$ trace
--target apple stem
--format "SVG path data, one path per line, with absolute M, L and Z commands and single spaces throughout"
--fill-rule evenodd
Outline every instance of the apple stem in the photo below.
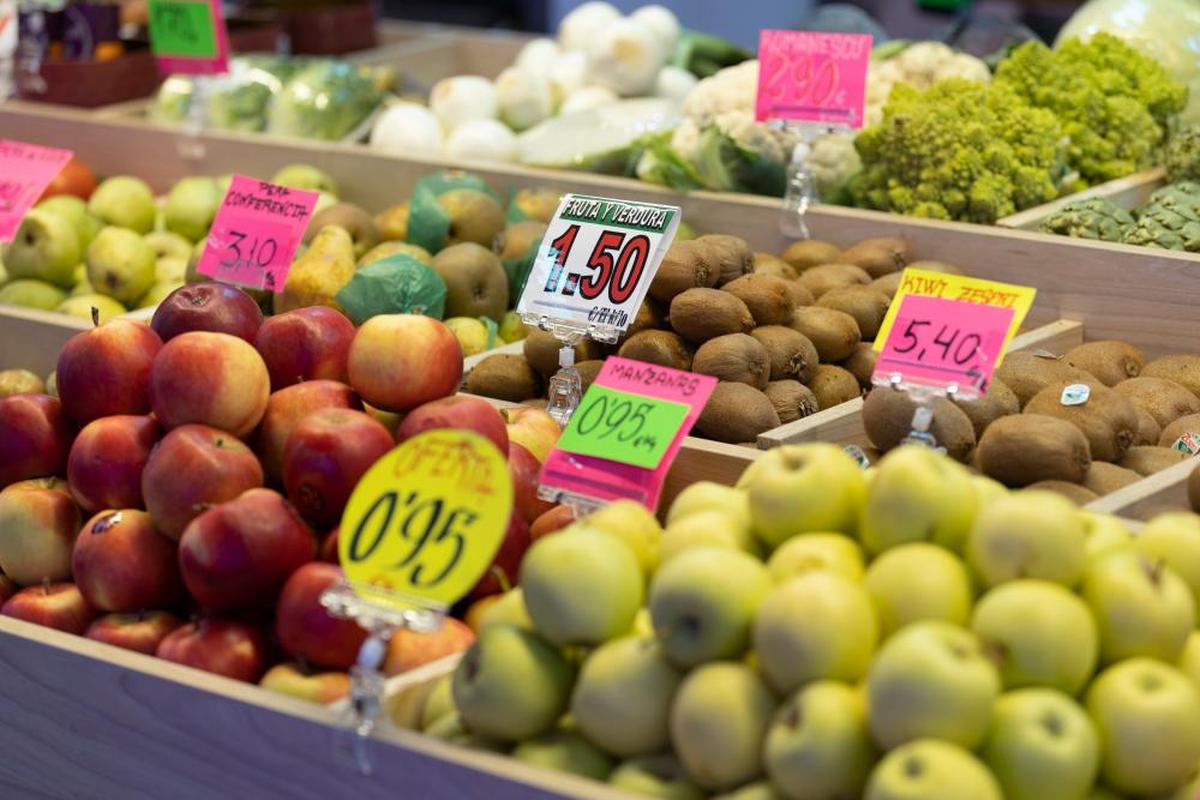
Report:
M 505 593 L 509 592 L 513 588 L 505 570 L 501 567 L 497 565 L 493 565 L 490 570 L 495 576 L 503 591 Z
M 90 310 L 91 310 L 91 317 L 94 327 L 99 327 L 100 324 L 99 309 L 93 305 Z

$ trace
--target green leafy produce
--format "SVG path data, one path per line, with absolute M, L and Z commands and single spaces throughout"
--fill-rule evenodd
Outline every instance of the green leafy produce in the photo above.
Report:
M 1069 202 L 1042 223 L 1041 231 L 1074 237 L 1116 242 L 1120 242 L 1135 223 L 1133 215 L 1106 198 L 1091 198 L 1091 199 Z
M 287 83 L 271 104 L 267 121 L 267 131 L 274 134 L 328 140 L 342 139 L 365 121 L 381 102 L 384 95 L 372 77 L 347 64 L 334 61 L 325 61 L 306 66 Z
M 1158 198 L 1141 207 L 1137 213 L 1137 223 L 1126 234 L 1123 241 L 1129 244 L 1200 253 L 1200 195 L 1186 193 L 1177 189 L 1172 193 L 1156 193 Z
M 1168 181 L 1190 180 L 1200 180 L 1200 125 L 1194 125 L 1183 129 L 1174 134 L 1169 141 L 1165 153 L 1164 160 Z
M 518 161 L 527 165 L 583 170 L 605 174 L 630 175 L 642 151 L 642 143 L 650 137 L 673 128 L 679 120 L 680 108 L 678 101 L 665 98 L 639 98 L 611 103 L 602 106 L 549 119 L 520 134 L 517 139 Z
M 700 134 L 696 168 L 705 185 L 723 190 L 778 196 L 783 196 L 787 184 L 786 153 L 782 152 L 770 131 L 747 120 L 745 124 L 726 129 L 715 124 L 705 127 Z
M 685 29 L 680 32 L 670 61 L 672 65 L 686 69 L 701 78 L 707 77 L 728 66 L 735 65 L 754 57 L 752 53 L 723 39 L 707 34 Z
M 189 76 L 171 75 L 164 80 L 151 103 L 147 113 L 148 118 L 154 121 L 161 122 L 177 123 L 182 121 L 186 118 L 192 102 L 193 82 Z
M 219 79 L 215 90 L 209 95 L 208 125 L 213 128 L 247 131 L 262 131 L 266 126 L 268 107 L 273 97 L 281 91 L 289 78 L 307 64 L 309 60 L 270 56 L 247 56 L 233 60 L 229 76 Z

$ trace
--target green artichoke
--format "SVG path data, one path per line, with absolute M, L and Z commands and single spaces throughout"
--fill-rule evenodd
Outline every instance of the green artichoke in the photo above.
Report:
M 1133 215 L 1104 197 L 1069 202 L 1045 220 L 1040 227 L 1043 232 L 1080 238 L 1094 239 L 1119 243 L 1135 223 Z
M 1178 193 L 1172 194 L 1162 194 L 1159 199 L 1140 208 L 1136 224 L 1126 232 L 1123 241 L 1129 244 L 1200 253 L 1200 196 Z

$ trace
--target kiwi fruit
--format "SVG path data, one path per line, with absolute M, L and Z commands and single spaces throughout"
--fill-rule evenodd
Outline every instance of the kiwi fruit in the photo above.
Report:
M 842 361 L 840 365 L 854 376 L 864 390 L 870 388 L 872 384 L 872 379 L 878 354 L 870 343 L 860 342 L 848 358 Z
M 1058 480 L 1076 483 L 1082 482 L 1091 463 L 1091 455 L 1087 439 L 1077 427 L 1063 419 L 1041 414 L 1020 414 L 1002 417 L 987 427 L 979 441 L 976 462 L 982 473 L 1010 487 L 1026 486 L 1045 480 Z
M 862 423 L 868 438 L 875 447 L 885 452 L 899 445 L 911 433 L 913 416 L 918 406 L 905 391 L 888 387 L 876 387 L 865 396 L 862 412 Z M 935 398 L 931 404 L 933 418 L 930 429 L 939 446 L 945 447 L 948 454 L 961 461 L 966 460 L 975 446 L 976 438 L 969 418 L 951 402 L 943 398 Z
M 517 403 L 537 397 L 543 393 L 543 379 L 524 356 L 512 354 L 494 354 L 484 359 L 474 367 L 466 377 L 465 389 L 468 393 Z
M 1111 463 L 1100 461 L 1094 461 L 1087 472 L 1083 485 L 1100 496 L 1109 494 L 1140 480 L 1143 476 L 1133 471 Z
M 770 380 L 775 381 L 790 379 L 805 383 L 811 380 L 814 370 L 819 362 L 818 352 L 812 342 L 802 334 L 789 327 L 777 325 L 768 325 L 751 330 L 750 335 L 760 342 L 766 349 L 770 365 Z
M 1144 409 L 1153 417 L 1160 427 L 1165 428 L 1178 418 L 1186 415 L 1200 413 L 1200 399 L 1181 385 L 1169 379 L 1143 375 L 1123 381 L 1114 386 L 1114 390 L 1125 396 L 1136 406 Z
M 788 288 L 788 282 L 781 278 L 765 275 L 749 274 L 722 285 L 721 290 L 735 296 L 743 301 L 753 317 L 756 325 L 785 325 L 789 323 L 795 308 L 795 302 Z
M 1070 383 L 1052 384 L 1033 397 L 1025 407 L 1026 413 L 1040 414 L 1064 419 L 1079 428 L 1087 438 L 1093 461 L 1117 462 L 1135 439 L 1138 426 L 1137 414 L 1134 405 L 1125 397 L 1097 380 L 1077 382 L 1087 386 L 1090 392 L 1087 401 L 1077 405 L 1064 405 L 1061 401 L 1062 392 Z
M 810 290 L 797 281 L 789 281 L 787 287 L 790 295 L 796 307 L 806 306 L 811 305 L 815 302 L 815 298 Z
M 770 365 L 767 350 L 758 340 L 744 333 L 733 333 L 710 339 L 699 347 L 693 358 L 692 371 L 716 377 L 721 381 L 745 383 L 760 390 L 766 389 L 770 376 Z
M 1162 428 L 1159 436 L 1152 444 L 1165 447 L 1173 447 L 1174 443 L 1185 433 L 1194 433 L 1200 436 L 1200 414 L 1190 414 L 1178 418 Z
M 707 437 L 718 441 L 730 443 L 750 442 L 756 440 L 758 435 L 780 425 L 780 420 L 774 406 L 764 392 L 742 383 L 718 382 L 696 422 L 696 428 Z
M 1159 443 L 1162 429 L 1152 415 L 1142 407 L 1134 406 L 1138 419 L 1138 429 L 1132 446 L 1145 445 L 1154 445 Z
M 665 315 L 660 311 L 656 302 L 646 298 L 641 304 L 634 318 L 623 334 L 621 339 L 622 343 L 635 334 L 645 330 L 662 329 L 665 325 Z
M 549 332 L 532 328 L 523 342 L 523 351 L 524 357 L 532 367 L 544 377 L 549 378 L 560 369 L 559 354 L 563 344 Z M 597 344 L 589 339 L 585 339 L 574 347 L 575 364 L 600 357 Z
M 816 346 L 821 362 L 838 362 L 850 357 L 861 340 L 861 335 L 856 320 L 844 311 L 816 306 L 796 308 L 789 326 L 804 335 Z
M 1090 373 L 1107 386 L 1113 386 L 1124 380 L 1138 376 L 1145 364 L 1145 356 L 1140 350 L 1125 342 L 1109 340 L 1084 343 L 1069 350 L 1063 357 L 1064 362 Z
M 911 259 L 911 251 L 907 240 L 902 237 L 878 237 L 861 241 L 843 251 L 839 256 L 838 261 L 855 265 L 861 267 L 869 273 L 873 279 L 902 270 Z
M 1187 482 L 1187 492 L 1189 505 L 1194 512 L 1200 513 L 1200 468 L 1196 468 L 1190 473 Z
M 745 240 L 736 236 L 724 234 L 706 234 L 693 240 L 710 250 L 718 269 L 717 286 L 721 286 L 754 271 L 754 252 Z
M 900 286 L 903 276 L 903 272 L 896 272 L 874 279 L 868 286 L 886 295 L 890 299 L 894 298 Z
M 1200 398 L 1200 356 L 1192 355 L 1170 355 L 1155 359 L 1145 364 L 1140 374 L 1144 376 L 1161 378 L 1173 381 Z
M 651 297 L 663 303 L 668 303 L 677 295 L 688 289 L 697 287 L 710 288 L 716 285 L 719 275 L 718 265 L 715 256 L 709 248 L 695 240 L 674 241 L 668 249 L 648 290 Z
M 1053 355 L 1022 351 L 1007 353 L 995 371 L 995 376 L 1002 380 L 1017 396 L 1023 408 L 1039 391 L 1050 385 L 1064 382 L 1085 381 L 1093 377 L 1088 373 L 1070 365 Z
M 1053 491 L 1065 497 L 1080 507 L 1100 498 L 1099 495 L 1094 491 L 1080 484 L 1059 480 L 1042 480 L 1028 486 L 1027 488 Z
M 830 364 L 818 364 L 808 385 L 817 400 L 820 411 L 860 397 L 862 390 L 858 382 L 851 373 L 839 366 Z
M 682 338 L 674 332 L 658 330 L 648 330 L 637 333 L 622 344 L 618 352 L 619 356 L 662 366 L 688 371 L 692 368 L 692 352 Z
M 842 252 L 842 249 L 832 242 L 824 242 L 819 239 L 806 239 L 798 242 L 793 242 L 778 256 L 788 263 L 799 273 L 822 264 L 832 264 Z
M 795 281 L 799 274 L 792 266 L 782 259 L 772 254 L 764 252 L 754 252 L 754 267 L 753 274 L 768 275 L 790 281 Z
M 1186 453 L 1168 447 L 1150 446 L 1139 446 L 1129 448 L 1117 465 L 1133 471 L 1142 476 L 1149 476 L 1173 466 L 1189 457 Z
M 972 400 L 955 399 L 953 402 L 967 415 L 971 422 L 977 438 L 981 436 L 984 430 L 997 419 L 1020 412 L 1020 403 L 1014 392 L 1001 380 L 993 379 L 984 395 Z
M 890 304 L 889 297 L 867 286 L 857 285 L 832 289 L 821 296 L 817 301 L 818 306 L 840 310 L 850 315 L 856 320 L 863 340 L 871 341 L 875 339 Z
M 820 410 L 819 402 L 811 389 L 795 380 L 773 380 L 768 384 L 765 393 L 777 412 L 782 425 L 808 416 Z
M 581 382 L 581 392 L 586 392 L 590 387 L 597 377 L 604 364 L 604 360 L 600 359 L 594 359 L 581 362 L 575 365 L 576 370 L 580 376 Z
M 701 343 L 718 336 L 735 333 L 747 333 L 755 327 L 755 320 L 746 304 L 735 295 L 725 291 L 708 288 L 693 288 L 680 293 L 671 302 L 668 317 L 670 327 L 690 342 Z
M 838 263 L 834 263 L 813 267 L 806 271 L 797 279 L 799 283 L 809 290 L 816 299 L 832 289 L 856 285 L 865 285 L 870 283 L 871 278 L 864 270 L 856 266 Z

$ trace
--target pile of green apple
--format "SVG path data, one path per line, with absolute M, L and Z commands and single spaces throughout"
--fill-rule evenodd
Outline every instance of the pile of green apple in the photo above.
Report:
M 1103 798 L 1194 798 L 1200 786 L 1200 634 L 1194 630 L 1200 585 L 1200 516 L 1177 512 L 1154 519 L 1135 537 L 1118 518 L 1091 514 L 1048 490 L 1011 491 L 926 448 L 900 447 L 866 473 L 835 445 L 809 444 L 767 451 L 733 487 L 701 482 L 683 490 L 667 513 L 665 529 L 635 503 L 615 503 L 535 542 L 523 562 L 520 584 L 482 613 L 479 637 L 452 673 L 432 684 L 418 718 L 427 734 L 505 753 L 525 762 L 588 776 L 637 793 L 664 798 L 789 798 L 793 800 L 1099 800 Z

